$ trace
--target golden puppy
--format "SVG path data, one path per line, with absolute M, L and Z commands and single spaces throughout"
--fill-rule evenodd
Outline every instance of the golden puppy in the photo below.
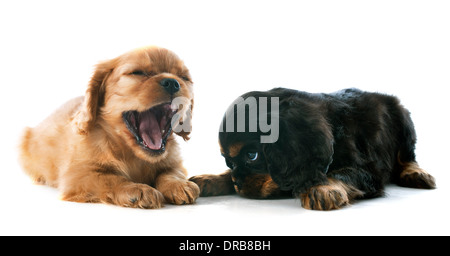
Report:
M 178 145 L 172 132 L 174 132 L 187 140 L 190 132 L 190 121 L 193 104 L 193 90 L 191 78 L 188 70 L 178 56 L 166 49 L 155 47 L 148 47 L 135 50 L 111 60 L 98 64 L 88 86 L 85 96 L 69 101 L 35 128 L 26 128 L 20 146 L 22 166 L 35 182 L 59 188 L 62 193 L 62 200 L 81 202 L 100 202 L 129 207 L 150 208 L 161 208 L 165 202 L 175 204 L 194 203 L 199 194 L 199 187 L 186 179 L 186 171 L 182 164 Z

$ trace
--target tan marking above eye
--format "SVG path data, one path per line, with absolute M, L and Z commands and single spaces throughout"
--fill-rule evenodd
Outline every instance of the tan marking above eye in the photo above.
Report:
M 229 149 L 229 153 L 230 157 L 235 157 L 239 154 L 241 150 L 244 145 L 243 143 L 239 142 L 237 143 L 236 143 L 232 145 L 227 149 Z

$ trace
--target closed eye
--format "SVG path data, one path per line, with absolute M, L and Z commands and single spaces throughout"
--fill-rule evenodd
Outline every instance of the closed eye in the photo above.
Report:
M 147 76 L 147 73 L 141 70 L 137 70 L 132 72 L 131 71 L 130 75 L 145 76 Z
M 151 71 L 147 72 L 147 71 L 140 70 L 136 70 L 128 74 L 130 75 L 141 76 L 150 77 L 156 75 L 156 73 Z
M 183 73 L 178 73 L 178 76 L 183 80 L 187 82 L 192 82 L 190 77 L 189 74 L 190 73 L 181 72 Z

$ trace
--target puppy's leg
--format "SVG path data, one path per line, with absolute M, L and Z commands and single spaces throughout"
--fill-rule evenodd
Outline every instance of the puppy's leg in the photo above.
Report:
M 162 207 L 164 202 L 164 197 L 159 191 L 145 184 L 135 183 L 128 180 L 128 179 L 113 172 L 94 170 L 89 171 L 75 172 L 68 172 L 63 177 L 61 187 L 63 200 L 79 202 L 99 202 L 113 204 L 126 207 L 153 209 Z
M 383 177 L 380 177 L 375 174 L 364 169 L 360 168 L 347 167 L 336 170 L 332 170 L 328 172 L 327 177 L 340 181 L 349 186 L 355 189 L 361 193 L 356 193 L 354 199 L 367 198 L 374 198 L 379 197 L 384 195 L 384 187 L 388 180 L 389 179 L 384 180 Z
M 307 209 L 322 210 L 327 210 L 338 209 L 346 205 L 350 204 L 353 200 L 363 198 L 371 198 L 383 195 L 384 191 L 384 184 L 382 180 L 366 170 L 359 168 L 354 168 L 348 167 L 329 171 L 327 175 L 328 179 L 328 184 L 311 187 L 307 192 L 300 195 L 303 207 Z
M 186 204 L 193 204 L 200 194 L 200 190 L 198 186 L 193 182 L 187 180 L 184 173 L 181 171 L 172 170 L 174 171 L 164 173 L 159 175 L 156 180 L 156 187 L 163 195 L 165 199 L 168 203 L 179 205 Z
M 339 209 L 349 204 L 355 198 L 360 197 L 364 194 L 354 187 L 343 182 L 332 178 L 328 178 L 328 184 L 324 185 L 313 186 L 304 193 L 300 194 L 300 198 L 302 205 L 305 209 L 318 210 L 328 210 Z
M 234 194 L 236 193 L 233 182 L 231 176 L 231 170 L 227 170 L 227 171 L 219 175 L 212 175 L 208 174 L 195 176 L 192 177 L 188 180 L 195 182 L 199 187 L 201 192 L 200 196 L 204 197 L 211 196 L 216 196 Z

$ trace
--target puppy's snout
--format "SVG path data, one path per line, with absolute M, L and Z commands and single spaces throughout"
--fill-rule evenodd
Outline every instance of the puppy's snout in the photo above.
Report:
M 160 81 L 160 85 L 170 94 L 174 94 L 180 90 L 180 85 L 176 79 L 168 78 L 167 78 Z

